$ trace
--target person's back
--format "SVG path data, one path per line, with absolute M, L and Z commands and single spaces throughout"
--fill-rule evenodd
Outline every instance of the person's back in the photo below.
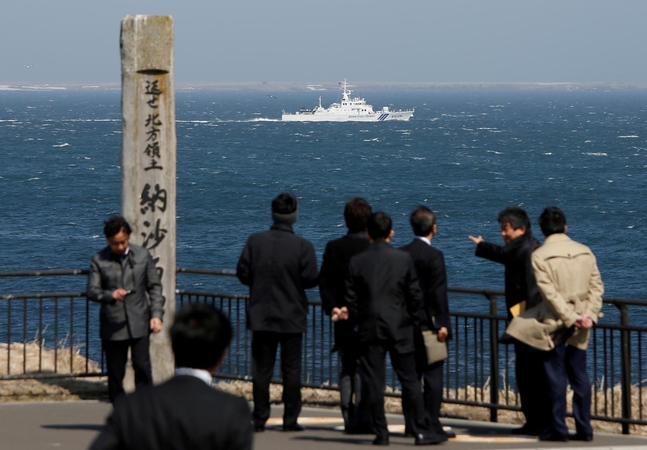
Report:
M 359 339 L 361 343 L 387 342 L 397 347 L 400 352 L 413 351 L 413 317 L 419 314 L 422 298 L 412 260 L 408 254 L 395 249 L 385 242 L 374 242 L 369 249 L 352 258 L 349 267 L 349 279 L 353 279 L 353 289 L 350 294 L 356 297 L 354 309 L 357 315 L 356 320 L 359 324 Z
M 130 395 L 120 397 L 115 404 L 115 411 L 108 421 L 107 427 L 118 431 L 113 442 L 103 442 L 93 446 L 90 450 L 111 449 L 155 450 L 213 450 L 250 449 L 253 434 L 250 411 L 246 401 L 242 398 L 213 389 L 201 380 L 191 376 L 177 376 L 156 387 L 148 386 Z
M 356 320 L 359 337 L 360 355 L 359 359 L 362 376 L 363 390 L 367 395 L 367 401 L 375 434 L 374 445 L 389 445 L 389 438 L 384 409 L 384 395 L 385 375 L 384 364 L 386 352 L 390 355 L 392 365 L 402 387 L 402 397 L 410 406 L 416 445 L 440 443 L 446 440 L 447 436 L 441 436 L 431 429 L 429 418 L 425 411 L 419 379 L 416 374 L 414 348 L 414 325 L 419 316 L 422 303 L 422 296 L 413 262 L 407 253 L 393 248 L 390 243 L 394 233 L 391 219 L 386 213 L 378 212 L 370 216 L 367 223 L 367 232 L 371 245 L 368 250 L 353 257 L 349 265 L 346 299 L 348 306 L 348 320 Z
M 308 307 L 305 289 L 316 286 L 319 276 L 314 248 L 310 242 L 294 234 L 292 227 L 298 216 L 298 201 L 292 193 L 283 192 L 272 200 L 272 214 L 273 224 L 269 230 L 249 236 L 238 261 L 236 274 L 241 283 L 250 286 L 250 298 L 247 308 L 247 326 L 252 332 L 252 374 L 254 405 L 253 418 L 255 431 L 262 432 L 270 415 L 270 396 L 269 391 L 277 352 L 280 345 L 284 404 L 283 431 L 300 431 L 304 428 L 296 422 L 301 409 L 301 370 L 302 336 L 307 330 L 307 319 Z
M 429 365 L 426 350 L 422 336 L 422 332 L 429 330 L 435 333 L 439 342 L 444 342 L 451 337 L 451 323 L 449 313 L 446 270 L 443 252 L 433 247 L 431 242 L 437 233 L 436 215 L 428 207 L 420 205 L 410 214 L 410 223 L 415 236 L 412 242 L 400 248 L 412 257 L 423 296 L 423 308 L 415 338 L 416 350 L 416 366 L 418 377 L 423 379 L 425 407 L 430 417 L 432 427 L 437 433 L 448 435 L 443 429 L 439 419 L 443 389 L 443 370 L 444 360 L 437 361 Z M 405 433 L 413 430 L 409 404 L 403 401 L 403 410 L 405 417 Z
M 355 196 L 347 202 L 344 209 L 344 217 L 348 232 L 342 237 L 328 242 L 325 248 L 320 272 L 319 287 L 323 310 L 334 322 L 335 345 L 333 350 L 338 352 L 340 365 L 339 378 L 340 404 L 346 432 L 350 434 L 362 433 L 371 429 L 367 424 L 369 417 L 363 406 L 359 374 L 357 370 L 358 364 L 358 349 L 357 334 L 354 330 L 354 322 L 349 320 L 339 320 L 340 315 L 345 316 L 348 306 L 345 300 L 346 282 L 349 263 L 352 257 L 366 250 L 370 244 L 366 235 L 366 222 L 372 211 L 371 207 L 365 199 Z
M 316 286 L 318 274 L 314 249 L 310 242 L 292 232 L 291 225 L 275 222 L 269 230 L 251 235 L 248 240 L 237 268 L 237 275 L 240 281 L 250 287 L 250 301 L 248 307 L 248 328 L 254 331 L 305 332 L 307 309 L 306 289 Z
M 118 397 L 105 429 L 91 445 L 90 450 L 248 450 L 252 448 L 253 432 L 249 407 L 244 399 L 210 388 L 211 374 L 221 362 L 232 335 L 231 325 L 222 312 L 206 304 L 188 304 L 179 311 L 170 331 L 176 366 L 176 376 L 159 386 L 148 386 L 129 395 Z

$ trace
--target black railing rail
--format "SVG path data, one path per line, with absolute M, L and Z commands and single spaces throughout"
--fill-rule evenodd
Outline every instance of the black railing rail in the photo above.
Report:
M 98 336 L 98 304 L 88 301 L 83 292 L 42 292 L 20 294 L 0 293 L 0 346 L 7 346 L 7 361 L 0 361 L 0 379 L 40 378 L 105 375 L 101 345 Z M 488 302 L 485 311 L 451 311 L 454 335 L 445 369 L 444 402 L 489 408 L 491 421 L 497 421 L 498 410 L 520 410 L 519 397 L 515 387 L 513 365 L 514 353 L 510 346 L 498 342 L 508 318 L 498 313 L 499 300 L 505 293 L 501 290 L 463 287 L 449 287 L 450 296 L 483 296 Z M 620 423 L 624 434 L 628 434 L 630 425 L 647 425 L 643 410 L 643 359 L 647 350 L 647 327 L 629 324 L 629 311 L 638 308 L 647 314 L 647 300 L 604 297 L 604 303 L 615 306 L 620 313 L 615 324 L 605 317 L 594 329 L 589 349 L 589 368 L 595 385 L 592 406 L 592 419 Z M 217 306 L 227 313 L 235 327 L 232 344 L 222 365 L 214 375 L 218 378 L 251 380 L 251 335 L 245 326 L 247 294 L 178 289 L 176 293 L 176 307 L 188 302 L 206 302 Z M 323 312 L 320 301 L 309 301 L 309 329 L 304 335 L 303 356 L 303 386 L 336 390 L 339 364 L 336 356 L 330 351 L 334 340 L 332 323 Z M 0 277 L 28 277 L 86 275 L 88 270 L 0 271 Z M 177 275 L 233 277 L 236 271 L 186 268 L 177 268 Z M 386 395 L 400 395 L 394 373 L 387 364 L 389 384 Z M 27 348 L 40 352 L 37 358 L 38 367 L 28 367 Z M 48 352 L 53 355 L 53 368 L 44 368 L 44 355 Z M 84 365 L 79 371 L 73 359 L 77 353 L 83 356 Z M 23 365 L 18 370 L 10 365 L 12 359 L 18 359 Z M 275 382 L 280 379 L 278 364 L 274 376 Z M 61 365 L 68 360 L 66 368 Z

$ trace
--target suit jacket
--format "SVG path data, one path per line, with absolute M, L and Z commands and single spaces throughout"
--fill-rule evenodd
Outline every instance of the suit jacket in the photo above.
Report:
M 587 314 L 597 323 L 601 308 L 604 288 L 594 255 L 588 247 L 572 240 L 564 232 L 547 236 L 545 243 L 532 254 L 532 263 L 537 281 L 543 300 L 539 305 L 515 318 L 510 324 L 506 332 L 517 339 L 539 349 L 548 350 L 554 348 L 552 337 L 555 332 L 560 333 L 573 326 L 579 315 Z M 567 339 L 567 344 L 583 350 L 587 348 L 591 329 L 575 329 L 574 334 Z
M 417 323 L 422 305 L 422 293 L 418 284 L 418 279 L 412 259 L 407 253 L 395 249 L 388 243 L 383 241 L 373 243 L 367 250 L 353 257 L 350 262 L 346 286 L 346 301 L 349 306 L 349 314 L 351 318 L 356 317 L 360 345 L 379 344 L 403 354 L 414 351 L 414 327 Z
M 528 232 L 503 246 L 484 241 L 478 244 L 475 252 L 476 256 L 485 258 L 503 264 L 505 268 L 505 294 L 508 319 L 512 319 L 510 308 L 520 302 L 525 300 L 528 309 L 541 303 L 541 296 L 537 287 L 531 264 L 531 255 L 533 251 L 540 243 Z
M 323 307 L 326 314 L 330 315 L 334 307 L 340 308 L 348 305 L 345 299 L 346 281 L 349 262 L 353 256 L 366 250 L 370 245 L 365 230 L 357 233 L 350 233 L 338 239 L 328 242 L 324 251 L 319 280 L 319 288 Z M 335 336 L 335 349 L 346 342 L 354 327 L 354 319 L 335 322 L 334 326 Z
M 90 450 L 242 450 L 252 449 L 253 432 L 249 407 L 244 399 L 217 390 L 209 386 L 204 381 L 192 376 L 182 375 L 177 376 L 158 386 L 147 386 L 117 400 L 113 412 L 107 421 L 107 426 L 92 444 Z
M 92 256 L 87 285 L 87 296 L 89 300 L 101 303 L 100 316 L 100 338 L 106 340 L 124 340 L 144 337 L 150 333 L 150 318 L 163 318 L 165 300 L 162 294 L 162 286 L 152 257 L 147 249 L 131 243 L 127 254 L 121 263 L 118 256 L 114 255 L 109 246 Z M 112 292 L 119 288 L 135 291 L 120 301 L 112 300 Z
M 451 337 L 451 324 L 449 313 L 447 290 L 447 277 L 443 253 L 420 239 L 414 239 L 411 243 L 400 248 L 411 255 L 417 273 L 420 286 L 423 293 L 423 312 L 420 325 L 421 329 L 437 330 L 445 326 Z
M 253 331 L 263 331 L 287 333 L 304 333 L 307 328 L 308 301 L 304 289 L 315 287 L 318 281 L 318 270 L 314 248 L 310 242 L 294 234 L 291 225 L 275 223 L 270 230 L 252 235 L 248 239 L 237 264 L 237 278 L 244 284 L 250 287 L 250 298 L 247 310 L 247 327 Z

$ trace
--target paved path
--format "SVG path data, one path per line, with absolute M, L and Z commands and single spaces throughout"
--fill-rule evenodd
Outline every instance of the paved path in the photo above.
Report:
M 33 450 L 46 449 L 79 450 L 86 449 L 100 430 L 111 409 L 110 403 L 94 401 L 77 401 L 71 402 L 12 403 L 0 404 L 0 450 Z M 512 426 L 462 420 L 442 419 L 443 424 L 451 427 L 458 437 L 435 448 L 447 450 L 550 449 L 572 449 L 585 446 L 588 450 L 609 450 L 615 448 L 623 450 L 647 449 L 647 437 L 640 437 L 604 434 L 596 434 L 593 442 L 545 443 L 535 439 L 511 436 L 509 432 Z M 300 420 L 307 428 L 304 432 L 284 433 L 280 430 L 282 407 L 273 405 L 272 415 L 266 431 L 255 435 L 255 450 L 357 450 L 362 447 L 373 448 L 371 435 L 348 436 L 339 431 L 342 423 L 339 411 L 315 408 L 304 408 Z M 389 415 L 388 420 L 392 429 L 390 449 L 413 448 L 413 439 L 402 437 L 402 416 Z

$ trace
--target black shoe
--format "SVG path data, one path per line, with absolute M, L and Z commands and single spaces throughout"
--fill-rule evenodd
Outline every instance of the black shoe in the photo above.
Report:
M 577 433 L 575 434 L 570 436 L 570 440 L 578 441 L 582 441 L 589 442 L 593 440 L 593 434 L 585 434 Z
M 538 437 L 540 441 L 551 441 L 562 442 L 566 442 L 569 440 L 569 436 L 567 434 L 566 436 L 555 433 L 548 433 L 544 434 L 540 434 Z
M 528 425 L 529 424 L 526 424 L 521 427 L 517 428 L 511 430 L 511 434 L 516 435 L 522 435 L 535 436 L 538 434 L 536 428 Z
M 265 425 L 263 424 L 254 424 L 254 431 L 257 432 L 264 432 L 265 430 Z
M 379 436 L 377 436 L 372 442 L 373 445 L 382 446 L 388 446 L 390 445 L 388 436 L 383 437 Z
M 448 437 L 445 435 L 441 435 L 437 433 L 433 432 L 422 433 L 416 434 L 415 439 L 415 445 L 430 445 L 439 444 L 448 440 Z
M 298 432 L 306 430 L 305 426 L 295 423 L 296 424 L 288 425 L 284 425 L 283 427 L 283 431 L 286 432 Z
M 456 433 L 452 430 L 451 429 L 447 430 L 442 429 L 436 432 L 443 437 L 443 435 L 446 436 L 448 438 L 456 438 Z

